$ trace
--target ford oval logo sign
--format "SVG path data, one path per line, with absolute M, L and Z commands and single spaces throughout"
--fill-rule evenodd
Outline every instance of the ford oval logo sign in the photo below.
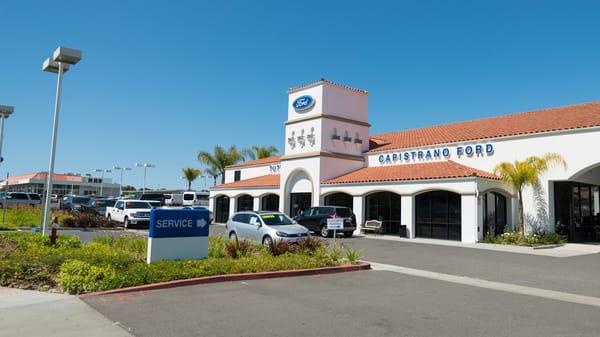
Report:
M 300 113 L 305 112 L 309 110 L 315 105 L 315 101 L 312 97 L 308 95 L 304 95 L 299 97 L 293 101 L 293 107 L 295 111 Z

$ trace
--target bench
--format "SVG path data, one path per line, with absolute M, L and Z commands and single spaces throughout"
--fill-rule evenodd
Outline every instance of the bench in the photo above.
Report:
M 363 228 L 363 232 L 366 234 L 369 231 L 373 232 L 377 234 L 381 234 L 382 230 L 382 221 L 376 220 L 367 220 L 364 224 Z

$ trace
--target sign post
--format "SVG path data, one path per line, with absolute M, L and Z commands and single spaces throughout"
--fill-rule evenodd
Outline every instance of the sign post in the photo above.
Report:
M 328 218 L 327 221 L 327 229 L 329 230 L 333 230 L 333 239 L 335 245 L 336 236 L 337 234 L 337 230 L 342 230 L 343 228 L 344 222 L 343 218 Z
M 187 210 L 173 209 L 153 209 L 151 212 L 148 239 L 147 264 L 163 260 L 190 259 L 202 259 L 208 257 L 209 214 L 208 210 L 202 209 Z

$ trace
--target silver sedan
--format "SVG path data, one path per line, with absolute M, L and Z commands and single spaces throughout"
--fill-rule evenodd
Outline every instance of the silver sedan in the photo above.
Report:
M 305 227 L 298 224 L 283 213 L 277 212 L 255 211 L 243 211 L 235 214 L 229 219 L 226 225 L 226 232 L 230 239 L 256 241 L 268 246 L 275 241 L 283 240 L 291 243 L 295 243 L 301 238 L 309 236 L 309 230 Z

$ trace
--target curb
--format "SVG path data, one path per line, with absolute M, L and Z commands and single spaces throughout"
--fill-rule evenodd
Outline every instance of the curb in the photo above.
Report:
M 371 264 L 362 262 L 355 265 L 329 267 L 310 269 L 289 270 L 279 271 L 251 273 L 220 275 L 170 281 L 163 282 L 110 290 L 88 293 L 79 295 L 79 297 L 87 297 L 125 293 L 173 288 L 185 286 L 225 282 L 265 279 L 289 277 L 318 275 L 340 273 L 371 269 Z
M 533 246 L 531 247 L 535 250 L 542 249 L 548 249 L 555 248 L 563 246 L 563 244 L 550 244 L 546 245 Z

